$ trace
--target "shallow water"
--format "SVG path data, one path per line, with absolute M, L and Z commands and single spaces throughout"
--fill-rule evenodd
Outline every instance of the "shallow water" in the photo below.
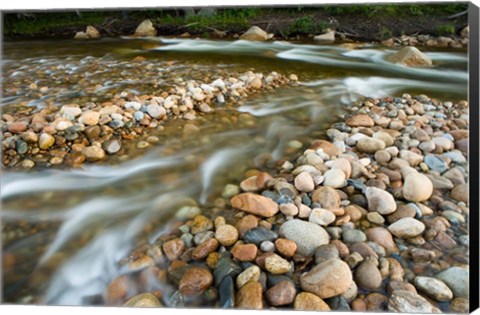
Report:
M 275 169 L 287 159 L 293 160 L 301 150 L 292 141 L 297 140 L 306 145 L 310 139 L 322 137 L 326 129 L 351 102 L 363 97 L 382 97 L 421 93 L 446 100 L 466 99 L 468 78 L 466 52 L 457 50 L 432 51 L 427 53 L 434 61 L 434 67 L 413 69 L 387 63 L 384 58 L 394 50 L 367 44 L 351 51 L 342 45 L 319 45 L 283 42 L 261 43 L 156 38 L 142 39 L 121 38 L 92 41 L 28 41 L 4 43 L 2 111 L 32 110 L 47 105 L 106 101 L 124 90 L 137 95 L 155 93 L 174 84 L 179 77 L 210 82 L 220 75 L 247 71 L 293 73 L 298 75 L 301 84 L 257 93 L 237 103 L 215 108 L 215 113 L 200 115 L 195 122 L 171 121 L 164 125 L 164 130 L 152 131 L 161 140 L 147 149 L 137 149 L 134 143 L 125 146 L 119 156 L 95 165 L 85 165 L 80 169 L 38 169 L 31 171 L 4 170 L 2 176 L 2 233 L 3 249 L 14 261 L 10 268 L 3 271 L 3 287 L 4 301 L 12 303 L 28 303 L 82 305 L 95 303 L 93 297 L 101 295 L 108 283 L 121 272 L 118 262 L 131 250 L 142 236 L 152 241 L 174 221 L 177 210 L 186 205 L 198 205 L 209 214 L 223 209 L 217 202 L 226 183 L 238 183 L 247 169 Z M 29 88 L 32 83 L 49 88 L 41 94 Z M 147 57 L 144 61 L 131 61 L 137 56 Z

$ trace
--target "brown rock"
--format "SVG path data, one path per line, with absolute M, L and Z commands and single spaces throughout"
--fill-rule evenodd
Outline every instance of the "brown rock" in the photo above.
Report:
M 142 293 L 131 298 L 122 306 L 127 307 L 162 307 L 162 305 L 158 299 L 153 294 L 149 293 Z
M 237 222 L 236 227 L 242 237 L 243 237 L 246 232 L 251 229 L 258 227 L 258 218 L 253 215 L 246 215 L 241 219 Z
M 240 289 L 236 294 L 235 303 L 236 308 L 245 309 L 263 309 L 263 304 L 262 287 L 259 282 L 252 282 L 247 283 L 243 286 Z
M 192 254 L 192 258 L 196 260 L 200 260 L 203 259 L 208 256 L 212 253 L 218 248 L 219 244 L 219 243 L 216 238 L 212 238 L 205 241 L 199 245 L 194 249 Z
M 297 249 L 297 245 L 294 241 L 282 238 L 280 238 L 275 241 L 276 250 L 277 249 L 280 254 L 286 257 L 292 257 L 295 253 Z
M 239 234 L 237 230 L 234 226 L 226 224 L 220 226 L 216 229 L 215 236 L 215 237 L 222 245 L 227 246 L 233 245 L 238 239 Z
M 233 197 L 231 200 L 232 207 L 238 209 L 257 215 L 265 217 L 271 217 L 275 215 L 279 210 L 278 204 L 271 199 L 263 196 L 252 193 L 243 193 Z
M 193 267 L 188 269 L 185 273 L 180 280 L 179 285 L 179 289 L 182 294 L 190 296 L 196 296 L 201 294 L 209 287 L 210 287 L 213 281 L 213 277 L 211 273 L 207 269 L 198 267 Z
M 197 215 L 194 219 L 193 224 L 191 228 L 191 232 L 194 236 L 195 235 L 202 232 L 209 231 L 213 229 L 213 222 L 205 216 L 201 215 Z
M 369 293 L 365 299 L 365 302 L 367 307 L 367 311 L 374 312 L 384 312 L 387 310 L 388 302 L 388 297 L 379 293 Z
M 374 123 L 373 119 L 369 116 L 365 114 L 358 114 L 356 115 L 351 117 L 346 120 L 346 124 L 351 127 L 373 127 Z
M 340 207 L 340 196 L 336 190 L 334 188 L 322 186 L 314 191 L 312 195 L 312 200 L 313 202 L 317 202 L 321 204 L 322 208 L 327 209 L 335 209 Z
M 288 273 L 291 269 L 291 264 L 286 260 L 279 256 L 275 254 L 273 254 L 265 259 L 265 269 L 272 274 L 276 275 Z
M 8 131 L 16 134 L 24 132 L 27 129 L 28 123 L 23 121 L 16 121 L 18 122 L 14 122 L 8 126 Z
M 352 308 L 353 311 L 358 312 L 366 312 L 367 310 L 367 306 L 364 300 L 359 298 L 358 298 L 354 300 L 353 300 L 351 304 Z
M 185 248 L 185 244 L 182 239 L 178 238 L 169 241 L 163 244 L 163 250 L 168 259 L 171 261 L 178 259 L 183 252 Z
M 294 303 L 294 310 L 299 311 L 330 311 L 330 307 L 319 297 L 314 294 L 307 292 L 302 292 L 296 296 Z
M 345 293 L 352 283 L 352 274 L 348 265 L 344 262 L 338 259 L 331 259 L 316 266 L 307 273 L 301 276 L 300 283 L 303 290 L 311 292 L 322 298 L 328 298 Z
M 106 156 L 105 151 L 99 146 L 92 145 L 92 146 L 87 147 L 82 150 L 82 153 L 85 157 L 87 161 L 98 161 L 103 160 Z
M 355 272 L 355 282 L 358 286 L 368 290 L 376 291 L 376 290 L 380 289 L 382 282 L 382 277 L 379 270 L 371 260 L 367 259 L 360 264 L 357 268 Z
M 327 141 L 323 140 L 315 140 L 310 147 L 310 149 L 316 150 L 321 149 L 328 155 L 331 157 L 340 155 L 341 153 L 340 149 L 335 145 Z
M 295 299 L 296 294 L 296 290 L 292 282 L 284 280 L 280 282 L 274 286 L 269 289 L 266 293 L 266 297 L 269 302 L 271 306 L 278 306 L 287 305 L 293 303 Z
M 454 200 L 461 201 L 468 204 L 469 198 L 469 184 L 462 184 L 454 187 L 451 192 L 450 195 Z
M 241 261 L 252 261 L 256 259 L 258 249 L 257 249 L 256 245 L 252 244 L 238 244 L 233 247 L 233 248 L 231 252 L 233 256 L 237 259 Z
M 398 252 L 398 248 L 393 240 L 392 234 L 385 228 L 381 227 L 375 227 L 369 229 L 365 231 L 366 237 L 367 235 L 368 240 L 376 243 L 384 247 L 385 248 L 387 253 L 390 254 L 397 252 Z
M 116 305 L 123 299 L 127 296 L 128 292 L 130 286 L 129 279 L 125 274 L 114 279 L 108 286 L 106 290 L 106 297 L 105 297 L 107 305 Z

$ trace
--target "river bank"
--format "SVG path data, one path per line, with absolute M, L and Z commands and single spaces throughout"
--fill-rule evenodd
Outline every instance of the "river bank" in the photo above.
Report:
M 104 301 L 107 305 L 189 307 L 215 307 L 253 309 L 272 308 L 292 308 L 296 310 L 334 310 L 414 312 L 468 312 L 468 174 L 468 104 L 465 100 L 456 103 L 434 100 L 422 95 L 415 97 L 406 94 L 400 98 L 368 99 L 354 104 L 347 115 L 328 129 L 328 139 L 314 140 L 295 160 L 282 160 L 274 174 L 252 169 L 246 172 L 244 181 L 226 185 L 220 198 L 215 201 L 218 214 L 202 214 L 197 206 L 182 207 L 177 213 L 178 221 L 172 223 L 169 231 L 137 248 L 121 261 L 124 273 L 113 280 L 103 295 Z
M 336 30 L 338 39 L 358 41 L 379 42 L 393 38 L 420 35 L 434 37 L 462 38 L 461 32 L 467 24 L 466 4 L 431 4 L 393 5 L 361 5 L 312 7 L 268 8 L 257 7 L 228 9 L 216 8 L 190 9 L 167 9 L 135 11 L 90 12 L 64 13 L 24 13 L 17 16 L 13 13 L 5 15 L 4 38 L 8 40 L 17 39 L 54 38 L 72 38 L 77 32 L 84 31 L 88 25 L 94 26 L 102 36 L 114 37 L 131 35 L 143 20 L 149 19 L 159 35 L 177 37 L 182 35 L 192 37 L 205 38 L 236 39 L 251 26 L 255 25 L 272 34 L 276 40 L 308 40 L 328 29 Z

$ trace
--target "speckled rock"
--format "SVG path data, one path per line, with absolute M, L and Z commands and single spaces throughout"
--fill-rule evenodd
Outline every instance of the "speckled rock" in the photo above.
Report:
M 283 237 L 291 240 L 296 243 L 298 247 L 297 252 L 305 256 L 312 256 L 314 253 L 316 248 L 321 245 L 328 244 L 329 240 L 329 235 L 323 228 L 316 224 L 297 219 L 296 219 L 285 222 L 280 228 L 279 233 Z
M 350 286 L 352 281 L 352 274 L 348 265 L 344 262 L 338 259 L 331 259 L 316 266 L 307 273 L 301 276 L 300 283 L 303 290 L 313 293 L 323 299 L 339 295 L 345 293 Z

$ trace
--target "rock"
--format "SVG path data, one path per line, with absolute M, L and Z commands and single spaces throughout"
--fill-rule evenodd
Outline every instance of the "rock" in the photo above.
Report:
M 211 238 L 209 239 L 204 241 L 195 248 L 192 253 L 192 258 L 196 260 L 200 260 L 205 258 L 211 253 L 215 251 L 219 247 L 219 243 L 217 239 Z
M 415 202 L 420 202 L 425 201 L 429 199 L 433 192 L 433 185 L 429 178 L 422 174 L 418 173 L 413 173 L 413 172 L 406 176 L 403 187 L 402 191 L 403 197 L 407 200 Z
M 380 289 L 382 282 L 382 276 L 380 272 L 376 266 L 371 260 L 372 259 L 367 259 L 360 264 L 357 268 L 355 272 L 355 281 L 358 286 L 368 290 L 375 291 Z
M 275 246 L 279 253 L 284 256 L 287 257 L 292 257 L 295 253 L 297 249 L 297 246 L 295 242 L 291 240 L 280 238 L 279 238 L 275 240 Z
M 82 113 L 79 119 L 79 122 L 85 125 L 91 126 L 96 125 L 99 123 L 100 115 L 100 113 L 95 111 L 87 111 Z
M 284 203 L 279 206 L 280 212 L 281 212 L 287 216 L 295 216 L 298 214 L 299 210 L 295 204 L 291 203 Z
M 259 195 L 252 193 L 242 193 L 242 194 L 235 196 L 231 199 L 231 203 L 232 207 L 238 209 L 257 215 L 265 217 L 269 217 L 273 216 L 278 212 L 279 208 L 277 204 L 272 199 Z
M 455 298 L 461 297 L 462 298 L 469 298 L 469 270 L 465 268 L 457 267 L 451 267 L 436 275 L 435 278 L 443 281 L 452 291 Z
M 323 226 L 327 226 L 335 221 L 336 217 L 331 211 L 319 208 L 315 208 L 317 209 L 313 209 L 309 217 L 309 222 L 310 222 Z
M 303 274 L 300 279 L 300 284 L 303 290 L 311 292 L 315 294 L 322 299 L 340 295 L 346 292 L 351 285 L 352 281 L 352 274 L 348 265 L 344 262 L 338 259 L 331 259 L 316 266 L 307 273 Z
M 339 259 L 339 251 L 337 247 L 333 244 L 325 244 L 327 245 L 322 245 L 316 248 L 315 253 L 315 264 L 319 264 L 331 259 Z
M 89 147 L 85 147 L 82 151 L 82 153 L 85 157 L 87 161 L 98 161 L 103 160 L 106 156 L 105 151 L 99 146 L 87 146 Z
M 351 127 L 373 127 L 374 123 L 373 119 L 369 116 L 365 114 L 358 114 L 349 118 L 345 121 L 346 124 Z
M 237 222 L 236 227 L 242 237 L 243 237 L 246 232 L 258 226 L 258 218 L 252 215 L 246 215 L 241 219 Z
M 262 226 L 251 229 L 245 233 L 243 239 L 245 243 L 252 243 L 258 246 L 259 245 L 263 242 L 268 241 L 273 241 L 278 238 L 278 234 L 275 232 L 271 230 L 269 230 Z
M 242 268 L 238 265 L 228 256 L 225 256 L 220 258 L 215 267 L 214 272 L 215 286 L 219 286 L 224 279 L 230 277 L 234 278 L 236 277 L 242 272 Z
M 160 302 L 153 294 L 147 293 L 142 293 L 131 298 L 126 302 L 122 305 L 125 307 L 161 307 L 163 306 Z
M 340 170 L 344 173 L 346 178 L 350 178 L 352 171 L 352 167 L 350 161 L 344 158 L 339 158 L 339 159 L 327 161 L 325 164 L 326 165 L 332 169 L 335 169 Z
M 307 172 L 303 172 L 296 176 L 296 177 L 294 181 L 295 187 L 298 190 L 302 192 L 310 192 L 314 190 L 315 186 L 312 176 Z
M 179 282 L 178 287 L 181 293 L 188 296 L 197 296 L 201 294 L 208 288 L 212 285 L 213 281 L 213 277 L 211 273 L 207 269 L 198 267 L 192 267 L 185 272 Z
M 464 27 L 461 31 L 460 34 L 462 38 L 468 38 L 469 36 L 469 26 Z
M 147 19 L 147 20 L 142 21 L 138 26 L 135 31 L 134 36 L 138 36 L 142 37 L 147 36 L 156 36 L 157 34 L 157 32 L 151 21 Z
M 400 158 L 406 160 L 412 167 L 417 166 L 423 161 L 423 156 L 409 150 L 401 150 L 400 153 Z
M 437 300 L 442 302 L 449 301 L 453 299 L 453 293 L 443 281 L 434 278 L 417 276 L 414 280 L 415 287 L 420 291 L 433 298 Z
M 339 188 L 345 186 L 345 184 L 346 176 L 344 172 L 338 169 L 330 169 L 324 173 L 324 180 L 323 185 L 329 187 L 335 188 Z
M 296 219 L 285 222 L 280 228 L 279 234 L 283 237 L 293 241 L 297 244 L 298 249 L 297 250 L 298 253 L 305 256 L 312 256 L 314 253 L 316 248 L 321 245 L 328 244 L 329 240 L 328 234 L 323 228 L 316 224 L 297 219 Z
M 151 104 L 146 107 L 148 115 L 153 118 L 158 119 L 160 119 L 166 116 L 166 111 L 164 107 L 155 104 Z
M 51 135 L 47 133 L 42 133 L 39 138 L 39 148 L 43 150 L 46 150 L 53 146 L 55 142 L 55 138 Z
M 260 28 L 256 26 L 252 26 L 243 34 L 240 37 L 241 40 L 260 41 L 264 41 L 268 40 L 270 36 L 263 30 Z
M 292 269 L 290 263 L 286 260 L 279 256 L 275 254 L 273 254 L 265 259 L 265 269 L 270 272 L 270 273 L 275 275 L 287 273 Z
M 368 210 L 372 212 L 377 212 L 383 215 L 387 215 L 393 213 L 397 208 L 394 197 L 388 192 L 378 188 L 374 187 L 367 187 L 365 190 L 365 195 L 367 199 L 368 205 Z
M 183 252 L 185 248 L 185 244 L 183 240 L 179 238 L 177 238 L 169 241 L 163 244 L 163 250 L 168 259 L 171 261 L 178 259 Z
M 245 285 L 247 283 L 251 281 L 255 282 L 259 282 L 258 281 L 260 277 L 261 271 L 259 267 L 255 265 L 252 266 L 246 269 L 239 275 L 238 276 L 236 280 L 236 284 L 239 289 Z
M 232 308 L 234 307 L 235 297 L 235 292 L 232 277 L 228 276 L 221 281 L 219 288 L 219 303 L 218 307 L 223 308 Z
M 314 150 L 322 149 L 329 157 L 337 156 L 341 154 L 341 152 L 339 148 L 335 145 L 327 141 L 323 140 L 317 140 L 313 141 L 311 146 L 310 148 Z
M 381 131 L 377 131 L 379 132 L 375 132 L 372 136 L 372 138 L 380 140 L 384 142 L 386 147 L 390 147 L 391 146 L 394 144 L 394 140 L 392 136 L 389 133 Z
M 273 242 L 269 241 L 265 241 L 261 243 L 260 246 L 261 251 L 266 252 L 273 252 L 275 250 L 275 246 Z
M 27 128 L 28 127 L 28 123 L 23 121 L 16 121 L 18 122 L 14 122 L 8 126 L 8 131 L 12 133 L 16 134 L 24 132 Z
M 329 31 L 329 32 L 319 35 L 315 36 L 314 39 L 316 41 L 320 43 L 334 43 L 335 41 L 335 32 L 333 31 Z
M 112 140 L 108 140 L 103 143 L 102 144 L 103 149 L 109 154 L 114 154 L 120 151 L 121 147 L 121 143 L 120 140 L 114 139 L 110 139 Z
M 217 228 L 215 233 L 215 237 L 222 245 L 227 246 L 233 245 L 238 239 L 239 235 L 239 234 L 236 228 L 230 225 L 226 224 L 225 224 L 218 227 Z
M 448 165 L 445 160 L 435 155 L 427 155 L 424 159 L 425 162 L 429 168 L 430 169 L 440 173 L 441 174 L 448 170 Z
M 392 235 L 388 230 L 382 227 L 376 227 L 366 230 L 365 233 L 366 235 L 368 240 L 384 247 L 388 254 L 392 254 L 393 253 L 398 252 L 398 248 L 393 240 Z
M 375 224 L 382 225 L 385 221 L 385 219 L 377 212 L 371 212 L 367 214 L 367 220 Z
M 296 296 L 294 303 L 294 310 L 299 311 L 330 311 L 330 307 L 320 298 L 314 294 L 307 292 L 302 292 Z
M 469 184 L 459 184 L 461 185 L 457 185 L 451 190 L 450 195 L 450 197 L 455 200 L 463 202 L 467 204 L 468 204 L 469 200 Z
M 450 304 L 450 310 L 454 313 L 460 314 L 464 314 L 469 313 L 470 309 L 469 304 L 469 300 L 465 298 L 455 298 Z
M 393 312 L 404 313 L 442 313 L 439 309 L 430 304 L 426 299 L 419 295 L 405 290 L 398 290 L 393 292 L 389 300 L 388 305 L 388 309 Z
M 417 236 L 421 234 L 425 229 L 425 225 L 421 222 L 413 218 L 407 217 L 399 220 L 389 226 L 388 229 L 392 234 L 400 238 L 409 238 Z
M 291 281 L 282 281 L 277 284 L 269 289 L 266 293 L 266 297 L 269 302 L 270 306 L 278 306 L 287 305 L 293 303 L 296 295 L 296 291 L 295 287 Z
M 416 48 L 414 47 L 408 46 L 401 49 L 392 55 L 387 58 L 390 62 L 400 64 L 405 66 L 414 67 L 431 66 L 432 62 L 430 58 Z
M 256 259 L 257 253 L 258 250 L 256 245 L 254 244 L 239 244 L 234 246 L 231 252 L 233 256 L 237 259 L 241 261 L 252 261 Z
M 322 186 L 314 191 L 312 195 L 312 201 L 318 203 L 320 203 L 322 208 L 327 209 L 335 209 L 340 207 L 340 197 L 338 193 L 334 188 L 330 187 L 324 187 Z
M 85 32 L 77 32 L 74 38 L 77 39 L 96 39 L 101 37 L 101 35 L 99 31 L 94 27 L 90 25 L 87 27 Z
M 365 235 L 362 231 L 356 229 L 346 228 L 343 231 L 342 238 L 343 236 L 343 241 L 348 244 L 350 244 L 367 241 L 367 239 Z
M 373 154 L 376 152 L 385 148 L 385 144 L 386 143 L 381 140 L 368 137 L 362 137 L 357 143 L 356 148 L 361 152 Z
M 235 300 L 235 307 L 241 309 L 263 309 L 263 302 L 262 287 L 259 282 L 248 282 L 237 292 Z

